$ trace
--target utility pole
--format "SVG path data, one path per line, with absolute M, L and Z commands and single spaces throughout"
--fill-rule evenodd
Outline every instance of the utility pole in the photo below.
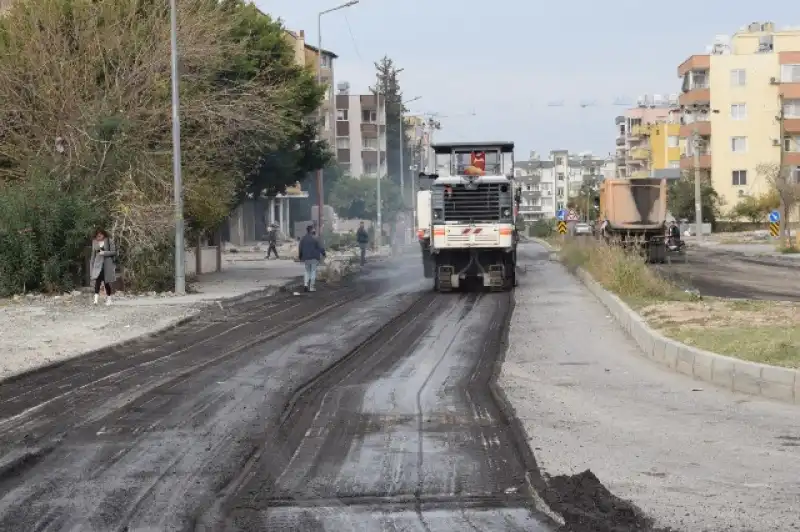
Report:
M 185 253 L 184 230 L 183 197 L 181 158 L 181 136 L 179 106 L 179 78 L 177 40 L 177 13 L 176 0 L 170 0 L 171 65 L 172 91 L 172 121 L 173 153 L 175 237 L 175 294 L 180 295 L 185 295 Z
M 701 143 L 697 122 L 695 121 L 692 140 L 694 149 L 693 158 L 694 173 L 695 203 L 696 231 L 696 235 L 699 240 L 703 240 L 702 225 L 703 216 L 702 199 L 702 194 L 700 170 L 700 156 L 699 151 Z
M 379 80 L 377 85 L 376 96 L 376 106 L 377 110 L 376 114 L 377 130 L 377 177 L 376 181 L 377 203 L 376 211 L 377 225 L 375 233 L 375 238 L 378 250 L 380 251 L 382 244 L 382 210 L 381 179 L 381 150 L 380 119 L 380 112 L 381 108 L 380 104 L 381 88 L 381 80 Z M 385 101 L 384 108 L 385 110 Z
M 687 112 L 690 114 L 695 113 L 692 137 L 694 179 L 695 197 L 696 237 L 701 241 L 704 237 L 702 231 L 703 215 L 701 177 L 700 160 L 700 149 L 702 142 L 699 132 L 698 116 L 701 109 L 706 110 L 709 122 L 712 114 L 720 112 L 705 105 L 701 106 L 695 103 L 691 110 Z
M 318 13 L 318 43 L 317 50 L 318 54 L 317 63 L 317 81 L 318 85 L 322 85 L 322 61 L 323 57 L 321 27 L 322 16 L 335 11 L 350 7 L 359 3 L 360 0 L 351 0 L 345 3 Z M 323 169 L 318 169 L 317 174 L 318 214 L 318 236 L 322 242 L 323 237 L 323 219 L 324 197 Z M 335 110 L 332 110 L 330 117 L 330 126 L 333 130 L 335 139 L 335 123 L 334 116 Z M 320 105 L 320 113 L 324 118 L 324 105 Z M 331 82 L 331 86 L 327 90 L 332 91 L 333 87 Z M 330 100 L 335 101 L 335 94 Z
M 785 151 L 785 132 L 784 99 L 783 94 L 779 92 L 779 112 L 777 118 L 779 125 L 779 158 L 778 175 L 776 175 L 776 181 L 775 185 L 778 190 L 780 201 L 780 210 L 781 214 L 780 225 L 780 236 L 781 240 L 787 247 L 791 247 L 791 238 L 789 234 L 788 223 L 788 210 L 786 207 L 784 199 L 784 192 L 780 190 L 781 182 L 784 177 Z

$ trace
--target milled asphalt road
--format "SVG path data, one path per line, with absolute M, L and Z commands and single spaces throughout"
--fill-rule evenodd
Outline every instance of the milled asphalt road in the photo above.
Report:
M 421 276 L 418 256 L 378 265 L 351 285 L 326 288 L 315 294 L 256 299 L 213 311 L 165 336 L 127 348 L 70 361 L 63 365 L 4 382 L 0 389 L 0 531 L 235 530 L 500 530 L 541 531 L 553 529 L 534 509 L 526 477 L 530 459 L 488 389 L 496 359 L 504 349 L 504 333 L 512 306 L 512 294 L 433 294 Z
M 653 265 L 660 273 L 682 287 L 696 289 L 703 295 L 717 297 L 771 300 L 800 301 L 800 269 L 797 264 L 771 259 L 753 258 L 739 254 L 694 246 L 687 251 L 686 262 L 676 257 L 672 264 Z

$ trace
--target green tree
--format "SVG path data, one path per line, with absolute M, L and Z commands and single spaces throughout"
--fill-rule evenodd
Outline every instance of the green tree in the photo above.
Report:
M 731 211 L 731 216 L 738 218 L 744 218 L 753 223 L 763 222 L 768 212 L 764 208 L 763 204 L 758 198 L 751 196 L 745 196 L 735 205 Z
M 355 178 L 351 177 L 342 177 L 336 184 L 331 192 L 329 203 L 339 215 L 345 218 L 373 220 L 377 220 L 377 185 L 376 178 L 370 177 Z M 398 185 L 388 180 L 382 180 L 381 184 L 382 208 L 382 219 L 387 222 L 393 219 L 402 207 Z
M 38 180 L 50 181 L 64 194 L 87 199 L 118 241 L 126 277 L 135 284 L 160 283 L 173 272 L 169 251 L 173 237 L 170 38 L 169 9 L 165 4 L 146 0 L 119 3 L 112 0 L 32 0 L 12 3 L 0 19 L 0 178 L 9 188 Z M 184 0 L 179 11 L 181 117 L 185 210 L 190 226 L 199 230 L 216 226 L 245 193 L 278 189 L 326 162 L 327 147 L 316 142 L 316 124 L 305 119 L 320 103 L 321 93 L 312 74 L 293 64 L 293 55 L 280 24 L 241 0 L 212 1 Z
M 693 173 L 685 172 L 681 178 L 669 184 L 667 198 L 669 211 L 677 219 L 695 222 L 695 185 Z M 715 224 L 719 213 L 719 197 L 707 177 L 701 181 L 701 201 L 703 208 L 703 222 Z
M 376 74 L 376 83 L 371 90 L 373 94 L 379 94 L 385 97 L 386 105 L 386 140 L 387 146 L 386 157 L 387 171 L 390 179 L 395 183 L 400 184 L 401 166 L 400 162 L 401 134 L 404 136 L 402 142 L 404 166 L 409 166 L 414 156 L 414 147 L 410 145 L 408 135 L 405 127 L 401 127 L 400 119 L 408 110 L 403 105 L 403 94 L 399 84 L 398 75 L 399 70 L 391 58 L 384 56 L 380 61 L 375 62 Z M 406 181 L 410 181 L 410 172 L 405 172 Z

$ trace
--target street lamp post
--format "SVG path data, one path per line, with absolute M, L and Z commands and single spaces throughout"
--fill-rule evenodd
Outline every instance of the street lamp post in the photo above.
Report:
M 402 201 L 404 210 L 406 209 L 405 196 L 405 185 L 404 148 L 405 127 L 403 113 L 403 109 L 406 104 L 417 101 L 422 98 L 418 96 L 400 103 L 399 124 L 399 149 L 400 153 L 399 157 L 400 171 L 400 188 Z M 412 203 L 415 192 L 413 185 L 414 180 L 412 175 L 412 185 L 411 189 Z M 404 233 L 403 241 L 404 245 L 407 237 Z
M 185 254 L 184 231 L 183 198 L 181 164 L 181 160 L 179 100 L 179 79 L 177 41 L 177 15 L 176 0 L 170 0 L 170 26 L 171 48 L 172 115 L 174 200 L 175 234 L 175 293 L 179 295 L 185 294 Z
M 351 0 L 345 3 L 318 13 L 318 45 L 317 50 L 318 54 L 317 75 L 317 81 L 320 86 L 322 83 L 322 56 L 323 58 L 321 29 L 322 25 L 322 16 L 330 13 L 336 11 L 353 6 L 359 3 L 359 0 Z M 318 234 L 321 240 L 323 237 L 323 216 L 324 198 L 323 169 L 319 169 L 317 172 L 318 213 Z M 335 121 L 331 115 L 331 127 L 334 128 L 334 140 L 335 138 Z M 332 115 L 336 111 L 331 111 Z M 324 112 L 321 105 L 321 111 Z M 332 87 L 327 90 L 332 90 Z

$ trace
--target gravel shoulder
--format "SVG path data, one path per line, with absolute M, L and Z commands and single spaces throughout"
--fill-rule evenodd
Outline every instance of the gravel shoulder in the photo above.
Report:
M 634 343 L 617 326 L 599 302 L 563 266 L 548 259 L 549 253 L 536 243 L 521 246 L 521 263 L 528 268 L 516 292 L 516 308 L 512 319 L 508 352 L 499 381 L 523 424 L 540 467 L 546 475 L 569 475 L 589 469 L 617 496 L 633 501 L 662 525 L 685 531 L 713 530 L 766 532 L 800 530 L 800 522 L 792 508 L 800 496 L 800 449 L 796 407 L 729 392 L 668 371 L 643 358 Z

